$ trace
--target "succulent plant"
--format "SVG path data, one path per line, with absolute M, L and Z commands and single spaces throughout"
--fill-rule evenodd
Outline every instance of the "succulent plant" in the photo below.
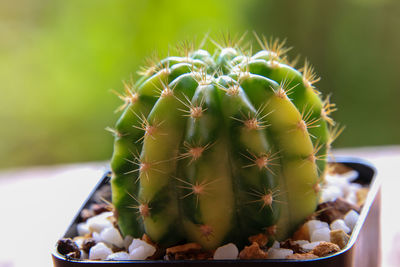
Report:
M 120 229 L 123 234 L 138 237 L 145 233 L 160 246 L 170 246 L 184 241 L 200 243 L 205 249 L 213 249 L 225 243 L 234 242 L 241 247 L 250 235 L 265 233 L 279 240 L 287 238 L 316 208 L 327 162 L 326 156 L 337 131 L 332 131 L 333 120 L 329 116 L 336 106 L 323 99 L 313 84 L 318 81 L 311 66 L 307 62 L 301 72 L 292 67 L 285 55 L 284 43 L 255 36 L 262 49 L 253 55 L 231 42 L 226 46 L 217 45 L 213 55 L 202 49 L 187 51 L 181 56 L 169 57 L 154 63 L 141 73 L 141 78 L 134 84 L 125 84 L 125 95 L 118 94 L 124 102 L 122 115 L 112 130 L 115 136 L 114 151 L 111 162 L 112 174 L 112 195 Z

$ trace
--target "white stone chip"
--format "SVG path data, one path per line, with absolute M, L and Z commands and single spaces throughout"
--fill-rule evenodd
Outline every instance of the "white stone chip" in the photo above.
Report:
M 80 258 L 81 260 L 85 260 L 89 258 L 88 252 L 87 254 L 84 250 L 80 250 Z
M 321 193 L 321 202 L 325 202 L 334 201 L 338 198 L 341 197 L 343 197 L 343 192 L 341 188 L 337 186 L 331 185 L 327 185 L 326 188 L 323 189 Z
M 111 244 L 112 244 L 120 248 L 123 248 L 124 246 L 124 241 L 120 233 L 116 228 L 112 227 L 108 227 L 108 228 L 103 229 L 100 234 L 101 239 L 105 242 Z
M 153 255 L 156 251 L 155 247 L 139 239 L 134 239 L 129 247 L 130 260 L 144 260 L 149 257 Z
M 331 230 L 342 230 L 347 234 L 349 234 L 351 230 L 346 224 L 344 220 L 340 219 L 336 219 L 338 220 L 333 221 L 330 226 Z
M 83 236 L 87 234 L 90 234 L 90 231 L 88 226 L 86 222 L 82 222 L 82 223 L 77 224 L 77 231 L 79 236 Z
M 102 238 L 101 237 L 100 233 L 94 232 L 92 234 L 92 239 L 98 243 L 103 242 Z
M 306 224 L 309 230 L 310 236 L 311 236 L 314 231 L 318 229 L 325 228 L 329 228 L 329 227 L 328 223 L 322 221 L 316 220 L 311 220 L 306 223 Z
M 358 220 L 359 216 L 359 215 L 356 211 L 352 210 L 351 210 L 344 216 L 344 220 L 346 224 L 351 230 L 352 231 Z
M 126 252 L 118 252 L 111 254 L 105 259 L 108 260 L 113 260 L 117 261 L 122 260 L 130 260 L 130 255 Z
M 293 254 L 293 251 L 289 249 L 279 248 L 270 248 L 268 251 L 268 259 L 285 259 L 289 256 Z
M 98 243 L 94 246 L 90 248 L 89 255 L 89 259 L 92 260 L 105 260 L 109 255 L 113 253 L 111 249 L 104 244 L 105 243 L 99 242 L 101 243 Z
M 311 233 L 310 240 L 312 242 L 323 241 L 330 242 L 330 231 L 329 227 L 325 227 L 323 228 L 317 229 Z
M 308 252 L 312 250 L 322 242 L 317 241 L 317 242 L 308 243 L 301 245 L 301 247 L 304 251 Z
M 238 248 L 232 243 L 230 243 L 223 246 L 217 248 L 214 254 L 213 258 L 216 260 L 220 260 L 237 259 L 239 252 Z
M 274 249 L 280 248 L 280 243 L 276 240 L 275 240 L 272 246 L 270 247 L 272 248 L 276 248 Z
M 104 212 L 100 214 L 92 217 L 88 219 L 86 223 L 87 223 L 88 229 L 93 232 L 100 232 L 105 228 L 111 227 L 113 226 L 112 222 L 107 218 L 109 218 L 113 216 L 113 212 Z

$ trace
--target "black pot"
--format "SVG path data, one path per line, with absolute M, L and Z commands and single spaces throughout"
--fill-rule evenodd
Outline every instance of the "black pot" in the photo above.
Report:
M 367 199 L 361 211 L 359 219 L 352 233 L 349 241 L 346 247 L 339 252 L 329 256 L 311 260 L 206 260 L 202 261 L 196 260 L 164 261 L 163 260 L 151 261 L 105 261 L 79 260 L 68 258 L 61 254 L 55 249 L 52 254 L 54 266 L 59 267 L 88 266 L 115 267 L 119 266 L 152 267 L 165 267 L 166 265 L 196 267 L 204 266 L 209 267 L 243 267 L 247 266 L 284 267 L 317 266 L 331 267 L 343 266 L 341 267 L 353 266 L 374 267 L 379 265 L 380 261 L 380 204 L 381 200 L 380 191 L 380 182 L 376 176 L 376 169 L 371 164 L 356 158 L 335 158 L 335 162 L 343 164 L 357 171 L 359 175 L 356 182 L 366 185 L 370 188 Z M 100 188 L 109 183 L 110 179 L 108 172 L 103 177 L 89 196 L 73 220 L 63 237 L 73 237 L 77 235 L 76 226 L 79 220 L 81 210 L 90 206 L 96 193 Z

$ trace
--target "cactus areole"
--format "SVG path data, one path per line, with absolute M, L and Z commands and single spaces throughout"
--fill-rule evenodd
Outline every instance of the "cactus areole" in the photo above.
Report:
M 242 246 L 246 243 L 249 236 L 261 233 L 267 234 L 273 239 L 284 240 L 315 211 L 319 198 L 319 190 L 326 168 L 326 156 L 335 133 L 329 129 L 333 122 L 329 115 L 334 109 L 334 105 L 320 99 L 321 95 L 312 84 L 317 81 L 309 63 L 299 72 L 288 62 L 281 44 L 258 38 L 262 50 L 252 55 L 235 46 L 217 47 L 212 56 L 209 52 L 201 49 L 188 52 L 183 56 L 165 58 L 143 71 L 142 77 L 134 84 L 124 86 L 127 93 L 118 95 L 124 102 L 122 115 L 112 130 L 115 136 L 114 150 L 111 162 L 112 174 L 112 200 L 122 234 L 140 238 L 145 233 L 158 245 L 165 247 L 187 242 L 195 242 L 210 250 L 229 242 Z

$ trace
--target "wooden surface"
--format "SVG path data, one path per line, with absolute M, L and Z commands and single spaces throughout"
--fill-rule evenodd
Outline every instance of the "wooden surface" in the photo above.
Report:
M 0 267 L 27 266 L 52 266 L 50 254 L 58 238 L 62 235 L 80 206 L 86 197 L 108 167 L 108 163 L 94 163 L 28 168 L 4 171 L 0 171 L 0 201 L 1 205 L 0 228 Z M 381 248 L 377 247 L 380 242 L 376 241 L 377 249 L 381 249 L 382 253 L 381 265 L 387 267 L 400 266 L 400 214 L 398 204 L 400 181 L 399 169 L 400 165 L 400 146 L 392 147 L 375 147 L 340 150 L 335 151 L 336 156 L 351 156 L 360 157 L 368 160 L 378 168 L 378 174 L 383 181 L 382 187 L 381 232 Z

